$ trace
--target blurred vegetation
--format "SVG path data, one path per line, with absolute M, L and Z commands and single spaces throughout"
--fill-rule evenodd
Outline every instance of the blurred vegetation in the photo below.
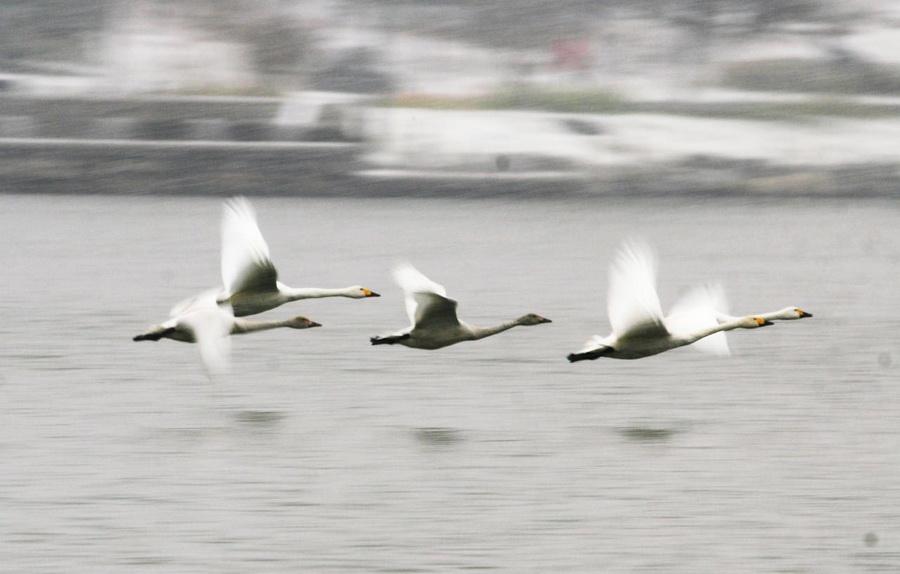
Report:
M 734 63 L 726 67 L 723 76 L 723 85 L 738 89 L 768 91 L 805 92 L 843 94 L 864 94 L 879 95 L 900 93 L 900 67 L 846 58 L 842 60 L 818 61 L 799 59 L 781 59 Z
M 244 87 L 219 85 L 211 85 L 188 89 L 170 90 L 158 92 L 148 92 L 154 95 L 185 96 L 224 97 L 240 97 L 277 98 L 283 96 L 283 91 L 277 87 L 257 85 Z
M 578 113 L 609 113 L 627 111 L 627 101 L 613 92 L 594 90 L 573 91 L 569 90 L 552 91 L 528 88 L 510 88 L 485 95 L 472 97 L 445 97 L 415 94 L 411 95 L 399 95 L 385 100 L 385 104 L 397 107 L 411 107 L 441 109 L 475 109 L 492 110 L 509 109 L 554 111 Z
M 601 90 L 580 90 L 552 91 L 537 89 L 507 89 L 490 95 L 484 98 L 484 106 L 489 109 L 507 109 L 550 110 L 576 113 L 597 112 L 613 113 L 627 110 L 627 102 L 624 98 L 613 92 Z
M 568 113 L 616 114 L 631 113 L 657 113 L 690 116 L 782 121 L 802 120 L 820 116 L 853 117 L 895 117 L 900 114 L 900 105 L 887 103 L 883 104 L 862 103 L 841 97 L 825 96 L 802 101 L 778 102 L 732 102 L 722 103 L 678 101 L 656 102 L 645 102 L 629 100 L 614 92 L 598 90 L 564 91 L 551 91 L 529 88 L 511 88 L 475 97 L 447 97 L 416 94 L 399 95 L 382 99 L 380 103 L 385 106 L 450 110 L 535 110 Z

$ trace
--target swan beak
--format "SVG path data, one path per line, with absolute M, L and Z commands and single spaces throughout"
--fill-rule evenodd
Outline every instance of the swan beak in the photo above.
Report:
M 813 317 L 813 314 L 807 312 L 801 309 L 797 311 L 799 311 L 799 318 L 809 318 Z
M 552 321 L 550 319 L 541 317 L 541 321 L 540 322 L 541 324 L 546 323 L 552 323 Z
M 770 326 L 774 324 L 773 322 L 768 320 L 764 320 L 760 325 L 761 326 Z
M 309 325 L 309 328 L 320 327 L 323 325 L 319 323 L 314 321 L 311 321 Z
M 377 293 L 367 288 L 363 288 L 363 293 L 364 297 L 380 297 L 380 294 Z

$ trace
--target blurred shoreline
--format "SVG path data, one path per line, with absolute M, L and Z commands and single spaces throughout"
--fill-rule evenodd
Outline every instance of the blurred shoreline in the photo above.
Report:
M 84 194 L 286 195 L 305 196 L 494 196 L 549 197 L 561 195 L 663 195 L 896 197 L 900 162 L 891 151 L 900 133 L 897 102 L 886 100 L 756 99 L 741 98 L 682 101 L 643 102 L 625 110 L 575 113 L 541 110 L 440 109 L 434 106 L 408 107 L 401 99 L 395 107 L 375 98 L 331 93 L 300 92 L 283 98 L 208 96 L 80 97 L 0 97 L 0 188 L 5 192 Z M 775 104 L 782 113 L 770 114 Z
M 900 11 L 893 2 L 850 0 L 611 2 L 515 0 L 425 2 L 354 0 L 228 1 L 12 0 L 0 12 L 0 192 L 138 194 L 350 196 L 503 196 L 518 197 L 664 195 L 894 197 L 900 166 L 895 149 L 900 135 Z

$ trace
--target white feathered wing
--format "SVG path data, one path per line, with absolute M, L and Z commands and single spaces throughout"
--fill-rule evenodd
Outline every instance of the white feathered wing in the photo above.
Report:
M 416 327 L 417 321 L 428 315 L 428 309 L 419 309 L 420 303 L 424 306 L 436 305 L 440 307 L 446 306 L 439 300 L 452 302 L 455 318 L 455 302 L 447 298 L 445 288 L 425 276 L 409 263 L 405 262 L 396 265 L 393 270 L 393 278 L 405 293 L 405 307 L 412 327 Z
M 670 313 L 665 319 L 665 324 L 670 333 L 677 336 L 682 335 L 688 335 L 718 325 L 717 313 L 727 313 L 728 306 L 724 291 L 720 284 L 709 284 L 693 288 L 684 295 L 672 308 Z M 690 346 L 700 351 L 719 356 L 729 356 L 730 352 L 725 331 L 721 331 L 695 341 Z
M 224 206 L 221 230 L 222 239 L 221 270 L 223 285 L 228 295 L 244 291 L 276 290 L 277 271 L 270 257 L 269 248 L 257 224 L 255 212 L 249 201 L 240 196 L 227 201 Z
M 656 287 L 656 262 L 652 251 L 645 243 L 630 241 L 623 245 L 610 267 L 609 286 L 607 301 L 608 318 L 614 334 L 620 339 L 636 337 L 660 337 L 666 335 L 666 328 Z
M 225 374 L 230 368 L 231 343 L 230 334 L 234 319 L 230 305 L 216 303 L 217 289 L 210 289 L 196 296 L 177 303 L 170 312 L 170 316 L 176 321 L 189 327 L 193 334 L 203 362 L 209 374 Z

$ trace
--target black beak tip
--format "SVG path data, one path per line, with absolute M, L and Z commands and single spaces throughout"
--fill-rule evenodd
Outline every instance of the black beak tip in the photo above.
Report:
M 774 324 L 772 321 L 766 320 L 762 323 L 761 327 L 762 326 L 770 326 Z
M 370 291 L 369 297 L 378 297 L 382 296 L 378 293 L 373 291 L 371 293 Z
M 803 311 L 800 315 L 801 318 L 812 318 L 813 316 L 813 314 Z
M 313 321 L 310 325 L 311 328 L 320 327 L 322 327 L 322 324 Z

